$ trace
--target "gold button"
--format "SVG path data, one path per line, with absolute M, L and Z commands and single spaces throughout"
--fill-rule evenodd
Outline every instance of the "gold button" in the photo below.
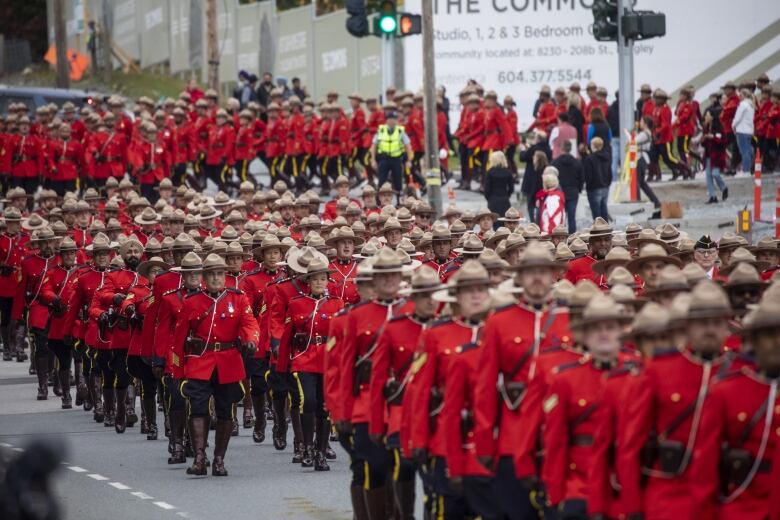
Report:
M 449 355 L 451 352 L 451 350 L 449 349 L 445 349 L 444 352 L 445 355 Z
M 403 346 L 400 346 L 399 349 L 400 352 L 403 352 L 405 350 Z
M 679 402 L 681 398 L 680 394 L 675 392 L 671 396 L 671 401 L 674 402 Z
M 580 407 L 584 407 L 587 403 L 587 401 L 586 400 L 581 398 L 581 399 L 578 400 L 578 404 Z
M 747 419 L 747 414 L 744 412 L 740 412 L 737 416 L 738 421 L 743 422 Z
M 522 338 L 518 336 L 514 338 L 514 342 L 516 343 L 520 343 L 522 340 Z
M 368 331 L 368 330 L 364 332 L 364 335 L 370 335 L 371 333 L 371 331 Z
M 576 463 L 572 463 L 569 465 L 569 469 L 573 471 L 574 470 L 576 469 Z
M 561 338 L 562 342 L 567 343 L 569 340 L 570 339 L 569 336 L 564 336 Z

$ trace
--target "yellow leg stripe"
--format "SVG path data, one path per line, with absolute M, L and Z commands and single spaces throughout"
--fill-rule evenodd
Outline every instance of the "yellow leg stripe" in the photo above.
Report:
M 296 381 L 300 398 L 299 412 L 302 414 L 303 413 L 304 405 L 304 399 L 305 401 L 304 393 L 300 379 L 297 372 L 293 373 L 293 375 Z
M 396 448 L 397 449 L 393 449 L 394 463 L 393 469 L 393 473 L 392 477 L 394 482 L 397 482 L 399 478 L 401 461 L 400 460 L 400 450 Z
M 670 143 L 666 143 L 667 156 L 670 160 L 670 161 L 676 164 L 678 163 L 678 161 L 674 155 L 672 153 Z
M 687 155 L 689 151 L 689 147 L 688 144 L 689 140 L 689 136 L 685 136 L 684 139 L 684 147 L 683 145 L 684 153 Z
M 364 481 L 363 486 L 364 490 L 370 490 L 370 478 L 369 465 L 367 461 L 364 461 Z

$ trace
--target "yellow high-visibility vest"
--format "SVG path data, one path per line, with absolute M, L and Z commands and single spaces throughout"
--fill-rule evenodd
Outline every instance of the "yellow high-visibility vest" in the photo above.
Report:
M 391 133 L 386 123 L 379 126 L 377 134 L 377 152 L 378 154 L 395 158 L 401 157 L 405 151 L 405 147 L 402 138 L 405 129 L 397 124 Z

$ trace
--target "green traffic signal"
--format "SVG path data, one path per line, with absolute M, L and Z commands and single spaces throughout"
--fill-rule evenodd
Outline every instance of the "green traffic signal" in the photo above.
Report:
M 386 15 L 380 17 L 379 21 L 379 25 L 382 32 L 386 34 L 395 34 L 397 27 L 397 21 L 395 15 L 388 16 Z

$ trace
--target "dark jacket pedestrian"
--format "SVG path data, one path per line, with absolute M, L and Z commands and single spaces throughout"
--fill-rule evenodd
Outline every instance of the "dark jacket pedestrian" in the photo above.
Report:
M 529 222 L 537 222 L 538 210 L 536 206 L 536 194 L 543 188 L 542 177 L 543 170 L 549 165 L 549 160 L 551 153 L 545 141 L 543 146 L 539 146 L 540 143 L 533 145 L 520 155 L 521 160 L 526 162 L 526 168 L 521 185 L 521 191 L 526 197 Z
M 619 102 L 616 92 L 616 98 L 610 106 L 609 106 L 607 114 L 607 122 L 610 128 L 611 133 L 613 138 L 619 138 L 620 134 L 620 125 Z
M 568 223 L 569 232 L 572 233 L 576 231 L 576 211 L 580 194 L 583 188 L 584 182 L 584 171 L 582 162 L 572 155 L 572 145 L 571 141 L 566 141 L 561 144 L 561 149 L 562 153 L 553 161 L 552 166 L 558 168 L 560 189 L 564 193 L 565 201 L 565 206 Z
M 604 146 L 604 141 L 599 137 L 594 137 L 591 142 L 591 153 L 583 158 L 583 162 L 584 180 L 593 219 L 600 216 L 608 221 L 611 220 L 607 208 L 607 202 L 609 194 L 609 187 L 612 181 L 611 164 L 611 151 Z
M 511 207 L 510 197 L 514 191 L 514 177 L 508 167 L 507 160 L 503 152 L 492 152 L 488 160 L 487 173 L 484 188 L 484 195 L 487 201 L 487 205 L 489 210 L 502 216 Z
M 584 139 L 583 130 L 585 122 L 583 114 L 579 107 L 570 104 L 568 108 L 569 122 L 577 131 L 577 138 L 578 144 L 584 143 Z

